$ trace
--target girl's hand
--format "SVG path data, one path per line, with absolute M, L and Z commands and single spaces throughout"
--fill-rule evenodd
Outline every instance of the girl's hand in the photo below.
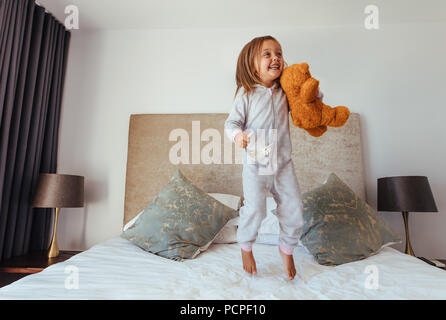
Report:
M 241 132 L 235 136 L 235 141 L 236 145 L 240 147 L 241 148 L 246 148 L 249 142 L 250 142 L 250 138 L 248 138 L 248 134 L 245 132 Z

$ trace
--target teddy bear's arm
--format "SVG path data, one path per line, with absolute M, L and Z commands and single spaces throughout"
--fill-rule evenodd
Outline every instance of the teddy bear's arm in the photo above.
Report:
M 303 84 L 301 88 L 301 93 L 300 93 L 302 101 L 305 103 L 308 103 L 314 101 L 317 97 L 319 91 L 318 86 L 319 85 L 319 81 L 313 78 L 308 78 Z

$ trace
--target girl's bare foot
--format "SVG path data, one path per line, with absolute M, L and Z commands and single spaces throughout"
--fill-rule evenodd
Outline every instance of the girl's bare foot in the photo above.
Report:
M 256 275 L 257 273 L 256 264 L 253 256 L 252 251 L 248 252 L 241 249 L 243 265 L 243 269 L 247 272 L 251 274 Z
M 279 247 L 279 251 L 282 257 L 286 273 L 287 273 L 289 279 L 292 280 L 293 280 L 296 274 L 296 271 L 294 263 L 293 255 L 288 255 L 282 252 L 280 248 Z

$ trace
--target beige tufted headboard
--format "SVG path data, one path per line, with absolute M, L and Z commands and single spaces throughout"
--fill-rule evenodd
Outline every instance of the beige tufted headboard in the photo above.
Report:
M 242 171 L 242 150 L 235 146 L 224 133 L 224 123 L 229 114 L 226 113 L 199 114 L 145 114 L 131 115 L 130 119 L 125 193 L 124 225 L 145 208 L 167 183 L 177 168 L 198 187 L 206 192 L 233 194 L 243 196 L 241 175 Z M 293 147 L 292 157 L 302 193 L 308 191 L 324 182 L 331 172 L 336 173 L 362 199 L 366 200 L 359 113 L 352 113 L 346 124 L 339 128 L 329 127 L 327 132 L 320 138 L 314 138 L 305 131 L 294 126 L 290 117 L 290 130 Z M 211 153 L 220 164 L 213 163 L 209 164 L 204 163 L 207 159 L 198 155 L 209 155 L 210 143 L 215 143 L 213 149 L 217 152 Z M 175 164 L 181 154 L 185 163 Z M 189 148 L 189 157 L 186 156 Z M 179 150 L 182 140 L 181 151 Z

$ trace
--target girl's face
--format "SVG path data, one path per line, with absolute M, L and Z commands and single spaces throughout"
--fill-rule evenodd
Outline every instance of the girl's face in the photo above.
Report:
M 276 41 L 272 40 L 265 40 L 262 45 L 260 52 L 260 59 L 255 62 L 256 70 L 260 78 L 265 86 L 270 87 L 272 86 L 274 80 L 281 76 L 284 64 L 282 56 L 282 51 L 280 45 Z

